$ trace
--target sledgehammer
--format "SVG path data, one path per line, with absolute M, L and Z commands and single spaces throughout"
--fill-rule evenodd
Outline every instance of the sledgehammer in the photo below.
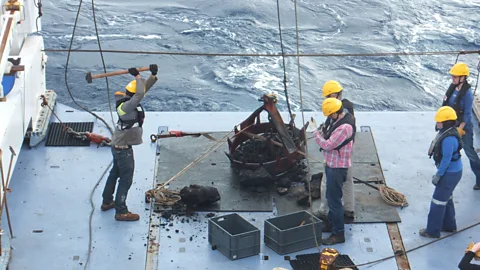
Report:
M 112 72 L 98 74 L 96 75 L 92 75 L 91 72 L 87 72 L 86 77 L 86 79 L 88 83 L 92 83 L 93 78 L 94 79 L 108 77 L 119 75 L 129 74 L 128 70 L 121 70 Z M 145 71 L 147 71 L 151 68 L 148 66 L 146 67 L 141 67 L 136 69 L 140 72 Z

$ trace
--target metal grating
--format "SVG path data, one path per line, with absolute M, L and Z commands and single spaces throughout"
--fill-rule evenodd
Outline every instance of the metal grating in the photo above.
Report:
M 90 140 L 81 140 L 76 138 L 69 134 L 65 132 L 62 124 L 58 122 L 54 122 L 49 124 L 49 130 L 45 146 L 90 146 Z M 92 132 L 94 123 L 92 122 L 64 122 L 64 124 L 72 129 L 77 132 Z
M 297 255 L 295 260 L 290 260 L 290 264 L 294 270 L 316 270 L 320 269 L 319 265 L 319 261 L 320 257 L 319 253 L 314 253 L 310 254 Z M 348 255 L 340 255 L 335 259 L 336 269 L 341 269 L 347 266 L 355 265 Z M 350 269 L 358 270 L 357 266 Z

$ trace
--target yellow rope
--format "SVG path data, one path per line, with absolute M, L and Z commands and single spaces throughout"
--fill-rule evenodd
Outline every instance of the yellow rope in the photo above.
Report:
M 393 206 L 397 206 L 404 207 L 409 205 L 405 196 L 399 192 L 385 185 L 379 185 L 378 188 L 381 196 L 386 203 Z
M 147 197 L 151 198 L 152 196 L 155 200 L 155 203 L 164 206 L 172 206 L 176 203 L 181 200 L 181 196 L 180 196 L 178 191 L 171 191 L 167 189 L 163 188 L 161 189 L 154 189 L 147 191 Z

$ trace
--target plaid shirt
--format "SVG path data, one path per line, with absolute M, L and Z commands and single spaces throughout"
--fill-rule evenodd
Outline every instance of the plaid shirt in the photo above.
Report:
M 332 133 L 329 139 L 327 140 L 324 139 L 322 132 L 315 130 L 313 133 L 315 140 L 320 147 L 324 150 L 324 156 L 327 166 L 331 168 L 347 168 L 351 167 L 351 159 L 353 147 L 353 140 L 351 141 L 340 149 L 338 151 L 334 149 L 344 142 L 347 139 L 351 137 L 353 133 L 353 129 L 351 125 L 347 124 L 343 124 L 336 128 Z

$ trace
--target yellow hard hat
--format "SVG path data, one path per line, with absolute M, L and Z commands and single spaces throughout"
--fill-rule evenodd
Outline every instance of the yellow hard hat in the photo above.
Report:
M 324 114 L 324 116 L 329 116 L 334 113 L 338 112 L 342 106 L 342 102 L 336 98 L 328 98 L 324 100 L 322 106 L 322 110 Z
M 456 63 L 450 70 L 449 73 L 454 76 L 469 76 L 469 69 L 467 65 L 465 63 L 459 62 L 460 63 Z
M 438 122 L 443 122 L 451 120 L 457 120 L 457 115 L 455 111 L 452 107 L 448 106 L 444 106 L 440 108 L 439 108 L 435 116 L 435 121 Z
M 343 89 L 339 82 L 338 81 L 330 80 L 331 81 L 327 81 L 323 86 L 322 91 L 322 95 L 325 97 L 329 95 L 334 93 L 338 93 L 342 91 Z
M 132 93 L 136 93 L 136 80 L 132 80 L 126 87 L 126 91 L 127 90 Z

